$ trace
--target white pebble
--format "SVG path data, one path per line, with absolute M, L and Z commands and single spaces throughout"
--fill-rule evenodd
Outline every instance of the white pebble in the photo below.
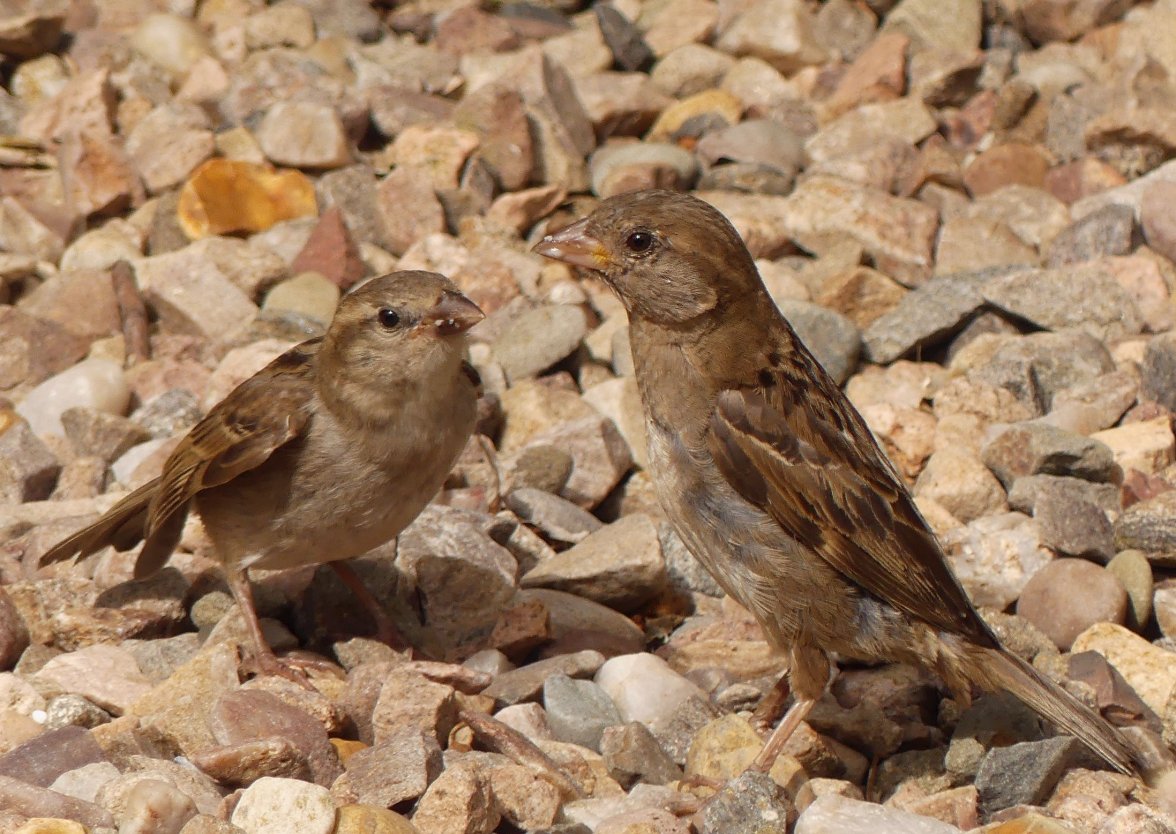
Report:
M 130 392 L 120 364 L 108 359 L 90 358 L 44 381 L 29 392 L 16 408 L 17 413 L 26 419 L 36 434 L 65 435 L 60 416 L 66 410 L 73 407 L 84 407 L 112 414 L 125 415 L 130 399 Z
M 613 700 L 624 721 L 638 721 L 653 729 L 672 719 L 681 704 L 693 697 L 707 701 L 707 695 L 695 684 L 669 667 L 663 659 L 651 654 L 631 654 L 611 658 L 602 665 L 595 676 L 595 680 Z
M 287 834 L 292 831 L 301 834 L 329 834 L 335 827 L 336 808 L 329 791 L 321 786 L 295 779 L 270 777 L 261 777 L 243 792 L 230 821 L 250 834 Z

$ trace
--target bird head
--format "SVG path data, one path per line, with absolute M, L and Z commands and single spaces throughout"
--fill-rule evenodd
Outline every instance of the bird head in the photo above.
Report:
M 622 194 L 603 201 L 588 217 L 542 239 L 533 249 L 546 257 L 595 271 L 614 289 L 631 314 L 664 324 L 684 324 L 719 306 L 727 296 L 738 297 L 761 286 L 754 263 L 737 231 L 721 213 L 708 203 L 686 194 L 661 189 Z
M 343 297 L 323 342 L 322 360 L 329 371 L 346 374 L 355 385 L 390 392 L 406 379 L 429 379 L 432 375 L 457 371 L 464 356 L 467 331 L 484 318 L 484 313 L 445 276 L 425 271 L 402 271 L 374 278 Z

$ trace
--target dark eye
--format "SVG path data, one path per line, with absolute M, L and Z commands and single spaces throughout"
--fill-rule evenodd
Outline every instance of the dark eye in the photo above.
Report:
M 651 233 L 644 231 L 636 231 L 629 234 L 625 241 L 625 245 L 631 252 L 638 253 L 644 253 L 652 248 L 654 241 L 654 237 Z
M 399 315 L 395 310 L 388 308 L 381 308 L 377 315 L 379 323 L 384 327 L 389 329 L 397 327 L 401 320 Z

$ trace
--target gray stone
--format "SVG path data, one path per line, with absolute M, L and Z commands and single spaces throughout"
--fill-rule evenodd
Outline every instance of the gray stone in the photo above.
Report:
M 1014 743 L 1040 740 L 1042 735 L 1040 718 L 1010 693 L 991 693 L 979 698 L 961 716 L 953 732 L 951 741 L 944 760 L 947 771 L 957 782 L 974 778 L 988 749 L 999 741 Z
M 523 588 L 550 588 L 571 592 L 625 611 L 635 610 L 661 590 L 666 580 L 664 561 L 656 527 L 648 516 L 636 512 L 598 530 L 573 547 L 537 565 L 520 580 Z
M 17 420 L 0 434 L 0 501 L 7 503 L 20 503 L 47 499 L 52 493 L 62 467 L 54 454 L 23 420 Z
M 626 788 L 638 781 L 648 784 L 663 785 L 682 778 L 682 771 L 667 754 L 658 741 L 644 724 L 634 721 L 605 728 L 600 740 L 599 749 L 611 776 Z
M 953 334 L 982 306 L 981 287 L 995 272 L 939 276 L 904 296 L 895 307 L 871 323 L 862 335 L 866 358 L 874 363 L 887 364 L 917 349 L 932 347 Z
M 1042 803 L 1078 754 L 1079 743 L 1073 737 L 1057 737 L 1038 741 L 1025 742 L 991 749 L 981 763 L 976 775 L 976 784 L 982 809 L 988 814 L 1020 804 L 1033 805 Z
M 542 692 L 545 680 L 554 673 L 573 677 L 586 677 L 595 673 L 605 661 L 604 656 L 598 651 L 587 650 L 538 661 L 498 675 L 482 693 L 494 699 L 499 706 L 505 706 L 535 699 Z
M 534 527 L 549 540 L 571 544 L 578 543 L 605 525 L 590 513 L 569 501 L 556 495 L 536 489 L 523 488 L 514 490 L 507 495 L 505 500 L 506 506 L 518 516 L 521 521 Z
M 1092 501 L 1088 495 L 1095 490 L 1085 488 L 1085 482 L 1075 478 L 1055 478 L 1041 486 L 1033 503 L 1033 515 L 1038 523 L 1044 543 L 1059 554 L 1092 559 L 1106 564 L 1115 554 L 1113 527 L 1103 506 Z M 1111 486 L 1090 484 L 1090 487 Z M 1040 475 L 1031 477 L 1048 478 Z
M 1019 477 L 1036 474 L 1068 475 L 1098 482 L 1111 480 L 1115 467 L 1111 450 L 1101 442 L 1045 424 L 1032 422 L 1013 425 L 987 443 L 981 453 L 982 460 L 1007 488 Z
M 1056 269 L 1025 270 L 998 277 L 986 283 L 981 292 L 986 301 L 1005 312 L 1047 330 L 1080 329 L 1104 341 L 1141 332 L 1143 321 L 1134 300 L 1109 271 L 1097 264 L 1087 265 L 1074 265 Z
M 1113 484 L 1094 483 L 1080 478 L 1041 474 L 1019 477 L 1014 481 L 1008 493 L 1008 500 L 1011 509 L 1029 514 L 1034 514 L 1037 500 L 1048 493 L 1063 494 L 1093 505 L 1105 513 L 1118 513 L 1121 508 L 1118 488 Z
M 1054 396 L 1062 390 L 1094 380 L 1114 369 L 1114 363 L 1107 349 L 1098 339 L 1081 332 L 1037 333 L 1008 339 L 1001 344 L 983 364 L 969 371 L 969 378 L 991 383 L 1012 391 L 1020 402 L 1036 414 L 1043 414 L 1052 407 Z
M 1170 410 L 1176 411 L 1176 331 L 1157 335 L 1149 339 L 1141 367 L 1142 395 L 1146 398 L 1159 403 Z
M 1119 550 L 1136 549 L 1146 552 L 1153 566 L 1176 567 L 1176 491 L 1168 491 L 1129 507 L 1114 523 L 1115 545 Z
M 600 686 L 589 680 L 576 680 L 560 673 L 546 678 L 543 688 L 543 700 L 549 726 L 555 738 L 560 741 L 568 742 L 599 751 L 602 734 L 607 728 L 620 725 L 622 721 L 615 705 Z
M 535 375 L 567 357 L 577 348 L 587 332 L 587 321 L 583 310 L 578 306 L 556 304 L 540 306 L 516 316 L 493 343 L 493 355 L 511 381 Z
M 856 325 L 848 318 L 830 309 L 808 302 L 796 300 L 777 300 L 777 306 L 818 361 L 840 386 L 856 368 L 862 342 L 861 334 Z
M 784 791 L 768 774 L 747 770 L 723 786 L 702 810 L 698 834 L 756 834 L 763 831 L 784 831 L 796 815 L 795 807 Z
M 1077 220 L 1060 232 L 1050 244 L 1047 266 L 1056 267 L 1087 261 L 1104 255 L 1125 255 L 1131 252 L 1135 244 L 1135 216 L 1131 207 L 1111 204 L 1091 213 Z

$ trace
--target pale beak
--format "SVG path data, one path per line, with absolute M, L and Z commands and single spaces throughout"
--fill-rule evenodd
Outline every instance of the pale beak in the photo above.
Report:
M 476 304 L 460 293 L 446 291 L 440 301 L 424 314 L 420 324 L 426 326 L 433 325 L 442 336 L 454 335 L 465 332 L 484 319 L 485 315 Z
M 606 247 L 596 238 L 587 233 L 588 218 L 584 218 L 554 234 L 546 235 L 532 250 L 546 257 L 572 265 L 599 271 L 605 269 L 611 264 L 612 260 Z

